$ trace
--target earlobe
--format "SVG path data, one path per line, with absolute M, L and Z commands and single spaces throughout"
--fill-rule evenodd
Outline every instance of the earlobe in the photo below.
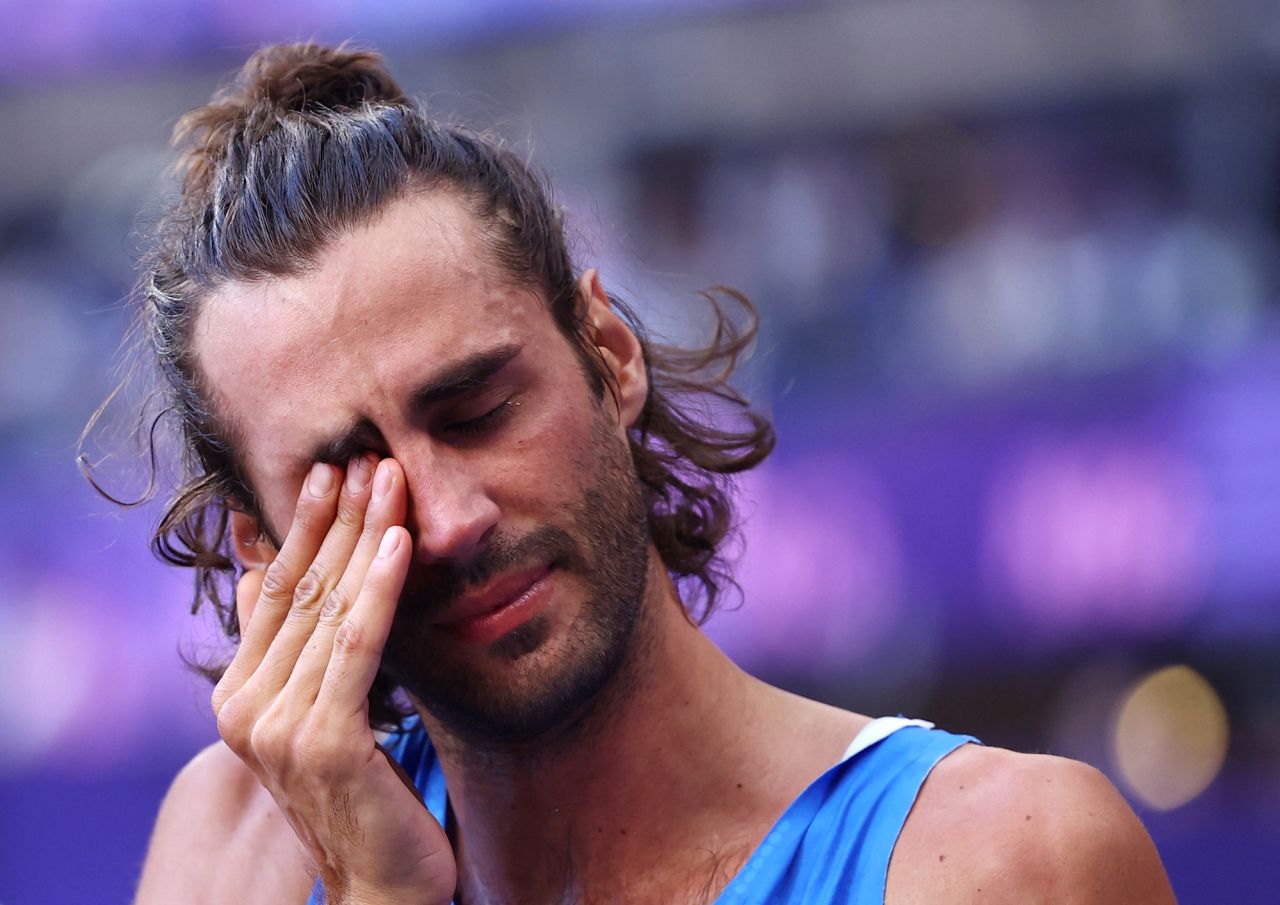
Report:
M 595 269 L 589 269 L 579 278 L 578 291 L 586 306 L 584 318 L 590 340 L 594 343 L 612 373 L 617 390 L 618 416 L 623 426 L 630 427 L 639 419 L 648 395 L 648 375 L 645 366 L 643 349 L 637 336 L 615 311 Z
M 273 560 L 277 551 L 261 530 L 257 519 L 246 513 L 234 510 L 229 512 L 229 524 L 232 540 L 232 546 L 235 557 L 241 566 L 247 570 L 263 568 Z

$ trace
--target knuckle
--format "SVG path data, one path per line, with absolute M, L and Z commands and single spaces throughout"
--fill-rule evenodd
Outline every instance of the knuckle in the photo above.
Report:
M 371 646 L 368 639 L 368 635 L 361 623 L 348 617 L 339 627 L 334 636 L 334 645 L 337 652 L 348 656 L 368 652 Z
M 314 566 L 306 572 L 294 587 L 292 596 L 294 609 L 307 610 L 317 608 L 324 596 L 324 581 Z
M 336 523 L 349 531 L 359 530 L 364 525 L 364 511 L 352 501 L 344 499 L 337 512 Z
M 232 695 L 216 710 L 216 722 L 219 735 L 228 746 L 238 754 L 243 754 L 250 749 L 253 724 L 245 708 L 236 695 Z
M 282 558 L 278 557 L 267 566 L 263 577 L 261 594 L 264 599 L 284 600 L 290 597 L 293 590 L 289 585 L 287 565 Z
M 351 596 L 347 589 L 340 583 L 326 594 L 320 612 L 321 617 L 331 619 L 336 616 L 340 616 L 350 610 Z

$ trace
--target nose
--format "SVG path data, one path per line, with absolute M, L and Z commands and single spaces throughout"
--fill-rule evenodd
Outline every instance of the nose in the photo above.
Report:
M 420 559 L 427 562 L 444 559 L 467 561 L 481 549 L 500 519 L 500 509 L 485 488 L 482 474 L 453 455 L 418 450 L 408 455 L 396 455 L 405 472 L 408 496 L 407 526 L 415 538 L 416 553 Z

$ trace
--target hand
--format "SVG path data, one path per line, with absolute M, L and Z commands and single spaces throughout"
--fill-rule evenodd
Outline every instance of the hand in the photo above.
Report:
M 264 569 L 247 571 L 236 590 L 242 636 L 239 649 L 214 692 L 212 701 L 221 738 L 250 767 L 272 796 L 317 865 L 330 903 L 448 903 L 455 890 L 456 866 L 447 836 L 376 741 L 368 721 L 368 693 L 375 677 L 411 556 L 411 540 L 403 525 L 406 509 L 403 471 L 394 460 L 366 456 L 351 462 L 341 489 L 341 469 L 316 463 L 304 484 L 291 527 L 279 553 Z

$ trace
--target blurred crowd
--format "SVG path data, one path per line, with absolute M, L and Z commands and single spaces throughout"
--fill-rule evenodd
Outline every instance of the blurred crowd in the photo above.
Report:
M 1157 77 L 1045 81 L 1030 59 L 1023 92 L 976 78 L 959 101 L 939 82 L 934 103 L 861 83 L 846 94 L 887 99 L 841 109 L 841 85 L 825 83 L 807 102 L 761 98 L 732 42 L 818 31 L 844 19 L 839 4 L 699 3 L 696 12 L 585 1 L 538 22 L 511 3 L 482 4 L 483 12 L 425 14 L 389 6 L 366 33 L 386 35 L 410 91 L 430 94 L 440 73 L 460 90 L 443 114 L 471 112 L 468 78 L 489 79 L 484 107 L 549 170 L 578 237 L 582 265 L 599 264 L 607 285 L 631 300 L 659 338 L 693 342 L 707 322 L 695 290 L 723 282 L 746 292 L 761 310 L 760 340 L 741 381 L 778 422 L 777 455 L 741 482 L 740 596 L 707 627 L 743 665 L 782 684 L 862 711 L 925 717 L 996 744 L 1081 757 L 1109 773 L 1148 821 L 1182 901 L 1263 901 L 1280 876 L 1263 854 L 1280 842 L 1280 376 L 1280 19 L 1258 14 L 1253 33 L 1271 36 L 1272 56 L 1241 54 L 1211 72 L 1173 69 Z M 165 131 L 244 55 L 202 43 L 175 24 L 134 71 L 120 55 L 131 39 L 98 37 L 100 57 L 49 56 L 53 83 L 35 84 L 30 63 L 6 67 L 0 123 L 49 121 L 47 158 L 75 162 L 54 171 L 30 127 L 9 132 L 34 173 L 25 183 L 11 157 L 0 196 L 0 902 L 35 901 L 54 861 L 48 839 L 112 837 L 90 869 L 43 902 L 83 901 L 96 876 L 109 878 L 102 902 L 126 897 L 155 807 L 174 768 L 214 736 L 203 682 L 183 670 L 181 656 L 219 643 L 211 622 L 189 616 L 190 579 L 152 563 L 145 545 L 156 506 L 121 510 L 98 497 L 76 471 L 77 435 L 122 367 L 132 269 L 150 222 L 169 195 Z M 589 48 L 628 46 L 632 74 L 648 48 L 682 47 L 687 59 L 726 74 L 714 91 L 650 53 L 651 97 L 723 97 L 747 125 L 727 130 L 719 108 L 657 112 L 637 103 L 582 122 L 522 84 L 590 83 Z M 109 411 L 89 450 L 109 487 L 137 497 L 144 487 L 128 440 L 138 389 Z M 53 102 L 92 83 L 102 119 L 144 124 L 142 131 L 84 128 L 67 147 L 66 111 Z M 215 3 L 208 14 L 248 42 L 296 35 L 290 15 L 240 21 Z M 357 13 L 334 3 L 311 33 L 338 39 Z M 792 47 L 788 65 L 828 80 L 835 63 Z M 908 3 L 850 4 L 905 31 Z M 965 2 L 997 37 L 1013 4 Z M 929 61 L 903 53 L 903 78 Z M 148 84 L 166 86 L 141 115 Z M 1239 27 L 1242 3 L 1222 14 Z

